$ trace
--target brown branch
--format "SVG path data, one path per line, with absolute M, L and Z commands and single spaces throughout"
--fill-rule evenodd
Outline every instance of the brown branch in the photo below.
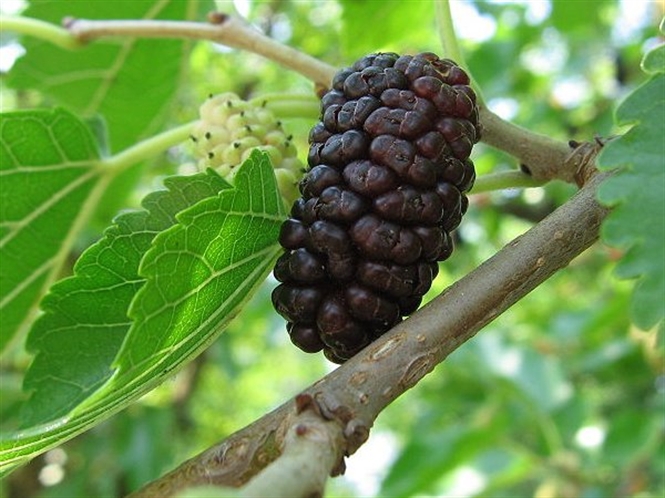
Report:
M 323 418 L 334 420 L 338 424 L 328 424 L 344 436 L 343 454 L 352 454 L 367 438 L 369 429 L 380 412 L 397 397 L 413 386 L 458 347 L 473 336 L 483 327 L 547 279 L 558 270 L 565 267 L 597 239 L 601 222 L 607 211 L 595 201 L 596 188 L 604 175 L 597 174 L 569 201 L 523 235 L 514 240 L 475 270 L 445 290 L 442 294 L 336 370 L 302 392 L 312 398 Z M 240 486 L 279 456 L 285 435 L 299 412 L 293 399 L 278 408 L 134 494 L 132 498 L 167 497 L 186 487 L 210 483 L 229 486 Z

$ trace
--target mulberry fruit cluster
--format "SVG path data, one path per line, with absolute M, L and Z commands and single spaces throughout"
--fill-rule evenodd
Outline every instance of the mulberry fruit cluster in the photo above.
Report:
M 195 126 L 190 137 L 193 143 L 195 156 L 199 158 L 198 169 L 212 168 L 231 183 L 238 168 L 249 156 L 253 149 L 260 149 L 268 154 L 274 168 L 280 190 L 285 199 L 292 201 L 298 196 L 298 180 L 302 177 L 303 165 L 296 155 L 296 149 L 292 142 L 292 137 L 283 130 L 281 123 L 267 107 L 243 100 L 231 92 L 211 96 L 200 106 L 200 120 Z
M 341 364 L 417 309 L 438 271 L 438 262 L 449 258 L 453 249 L 450 232 L 458 226 L 469 202 L 465 195 L 475 180 L 475 170 L 468 156 L 479 137 L 478 112 L 467 74 L 456 63 L 427 52 L 413 56 L 390 53 L 370 54 L 337 73 L 330 91 L 323 96 L 321 120 L 311 129 L 307 172 L 299 186 L 301 197 L 294 203 L 289 217 L 282 226 L 279 240 L 284 249 L 273 270 L 279 283 L 271 297 L 276 310 L 288 321 L 287 329 L 293 343 L 306 352 L 322 351 L 329 360 Z

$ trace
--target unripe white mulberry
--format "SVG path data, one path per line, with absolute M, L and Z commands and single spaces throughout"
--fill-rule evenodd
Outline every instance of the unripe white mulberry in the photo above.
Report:
M 292 142 L 292 137 L 284 132 L 281 123 L 269 109 L 252 104 L 229 92 L 210 96 L 201 106 L 199 111 L 200 119 L 192 131 L 191 137 L 194 155 L 198 158 L 198 170 L 212 168 L 231 183 L 239 167 L 249 156 L 254 149 L 262 150 L 268 154 L 275 170 L 279 189 L 286 202 L 290 204 L 298 197 L 298 182 L 306 168 L 298 158 L 296 149 Z

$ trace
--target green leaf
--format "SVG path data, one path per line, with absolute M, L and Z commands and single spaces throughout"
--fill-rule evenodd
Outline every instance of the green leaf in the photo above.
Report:
M 661 45 L 655 48 L 646 54 L 642 62 L 642 69 L 646 72 L 650 74 L 660 73 L 665 72 L 665 44 L 661 44 Z
M 173 109 L 172 99 L 181 83 L 181 67 L 189 54 L 191 43 L 183 40 L 163 39 L 141 39 L 133 37 L 106 38 L 95 40 L 79 50 L 68 51 L 34 38 L 26 37 L 21 41 L 26 49 L 26 55 L 18 60 L 6 79 L 10 86 L 22 89 L 38 89 L 53 100 L 84 117 L 100 114 L 104 116 L 109 130 L 111 151 L 119 151 L 162 129 Z M 157 19 L 188 20 L 197 15 L 198 0 L 176 0 L 124 2 L 83 1 L 71 2 L 45 0 L 31 3 L 23 15 L 60 25 L 65 17 L 88 19 Z
M 113 364 L 117 368 L 107 382 L 74 410 L 61 418 L 42 425 L 5 435 L 0 443 L 0 473 L 5 473 L 26 460 L 71 438 L 125 407 L 153 388 L 199 353 L 217 337 L 271 270 L 272 265 L 280 250 L 277 240 L 280 226 L 285 216 L 284 208 L 268 155 L 256 151 L 242 166 L 235 177 L 235 189 L 223 189 L 217 196 L 207 198 L 177 214 L 178 223 L 155 237 L 139 266 L 139 276 L 147 280 L 130 305 L 130 316 L 134 321 Z
M 665 113 L 665 73 L 654 76 L 628 96 L 618 109 L 616 119 L 619 124 L 636 123 L 626 134 L 608 143 L 601 152 L 598 159 L 599 168 L 606 170 L 619 168 L 619 172 L 605 181 L 599 189 L 598 197 L 601 202 L 614 208 L 603 224 L 601 234 L 605 243 L 627 251 L 616 267 L 616 274 L 621 278 L 638 278 L 633 294 L 631 314 L 633 320 L 639 327 L 647 329 L 658 323 L 665 314 L 665 216 L 665 150 L 663 117 Z
M 64 416 L 99 388 L 113 373 L 111 366 L 131 325 L 127 313 L 130 303 L 145 280 L 138 275 L 139 264 L 156 234 L 175 224 L 177 213 L 201 200 L 214 195 L 229 185 L 215 173 L 211 172 L 188 177 L 168 177 L 164 182 L 167 189 L 150 194 L 142 203 L 145 210 L 129 212 L 118 217 L 101 240 L 84 252 L 74 268 L 74 276 L 57 283 L 42 302 L 43 314 L 34 325 L 28 337 L 27 348 L 36 355 L 25 377 L 24 388 L 34 392 L 23 410 L 23 426 L 28 427 Z
M 0 254 L 2 261 L 0 268 L 0 347 L 4 347 L 34 319 L 37 303 L 57 276 L 71 247 L 74 236 L 88 217 L 91 210 L 111 176 L 99 166 L 97 144 L 85 124 L 63 109 L 5 113 L 0 118 Z
M 435 493 L 440 479 L 458 466 L 464 464 L 466 460 L 474 457 L 497 440 L 498 434 L 491 428 L 474 426 L 469 423 L 451 423 L 440 429 L 437 423 L 429 423 L 425 419 L 409 436 L 408 443 L 390 469 L 382 484 L 379 496 L 409 496 Z
M 523 349 L 505 344 L 498 335 L 488 335 L 478 339 L 477 344 L 487 369 L 496 375 L 507 379 L 526 396 L 534 408 L 543 412 L 551 412 L 559 407 L 568 400 L 572 392 L 572 388 L 565 378 L 560 366 L 553 358 L 541 355 L 530 349 Z
M 622 465 L 632 464 L 644 459 L 643 455 L 648 454 L 650 447 L 657 452 L 662 451 L 662 420 L 654 419 L 649 412 L 636 410 L 628 408 L 612 417 L 603 446 L 603 454 L 608 461 L 616 465 Z

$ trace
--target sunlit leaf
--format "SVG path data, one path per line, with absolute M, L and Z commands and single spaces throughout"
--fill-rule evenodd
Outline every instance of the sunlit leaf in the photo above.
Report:
M 145 287 L 139 292 L 129 311 L 134 323 L 119 358 L 120 376 L 136 376 L 137 372 L 170 370 L 202 348 L 225 326 L 258 283 L 262 282 L 269 271 L 279 248 L 276 242 L 280 225 L 285 216 L 282 199 L 274 187 L 274 174 L 270 163 L 265 156 L 255 152 L 235 178 L 235 190 L 222 192 L 216 197 L 205 200 L 180 215 L 178 224 L 157 237 L 142 263 L 140 272 L 147 280 Z
M 604 28 L 607 23 L 603 22 L 607 15 L 607 10 L 615 5 L 617 0 L 599 0 L 576 2 L 572 2 L 565 0 L 553 0 L 551 3 L 552 12 L 551 10 L 550 20 L 557 29 L 565 33 L 570 32 L 581 31 L 587 33 L 594 29 Z
M 156 234 L 174 225 L 177 213 L 203 199 L 215 195 L 228 185 L 222 178 L 211 172 L 188 177 L 174 177 L 164 180 L 167 189 L 150 194 L 143 202 L 145 210 L 129 212 L 118 217 L 101 240 L 84 252 L 74 268 L 75 275 L 56 284 L 41 304 L 44 312 L 29 334 L 27 346 L 36 355 L 26 375 L 24 387 L 33 393 L 23 411 L 22 426 L 28 427 L 64 416 L 99 388 L 113 373 L 112 364 L 131 325 L 131 321 L 127 316 L 128 306 L 145 280 L 138 275 L 139 264 Z
M 22 90 L 38 90 L 46 97 L 46 101 L 61 105 L 85 119 L 96 119 L 101 115 L 107 126 L 109 151 L 114 153 L 127 148 L 162 130 L 173 116 L 173 100 L 186 83 L 181 70 L 188 59 L 193 44 L 190 40 L 166 38 L 145 38 L 124 36 L 96 39 L 76 50 L 65 50 L 49 43 L 26 35 L 20 40 L 27 52 L 13 66 L 6 79 L 8 86 Z M 100 20 L 140 19 L 145 20 L 196 20 L 202 16 L 200 9 L 213 9 L 211 0 L 120 1 L 122 2 L 41 0 L 30 2 L 23 15 L 60 25 L 65 18 Z M 140 178 L 145 163 L 138 163 L 114 177 L 95 207 L 100 229 L 108 225 Z

